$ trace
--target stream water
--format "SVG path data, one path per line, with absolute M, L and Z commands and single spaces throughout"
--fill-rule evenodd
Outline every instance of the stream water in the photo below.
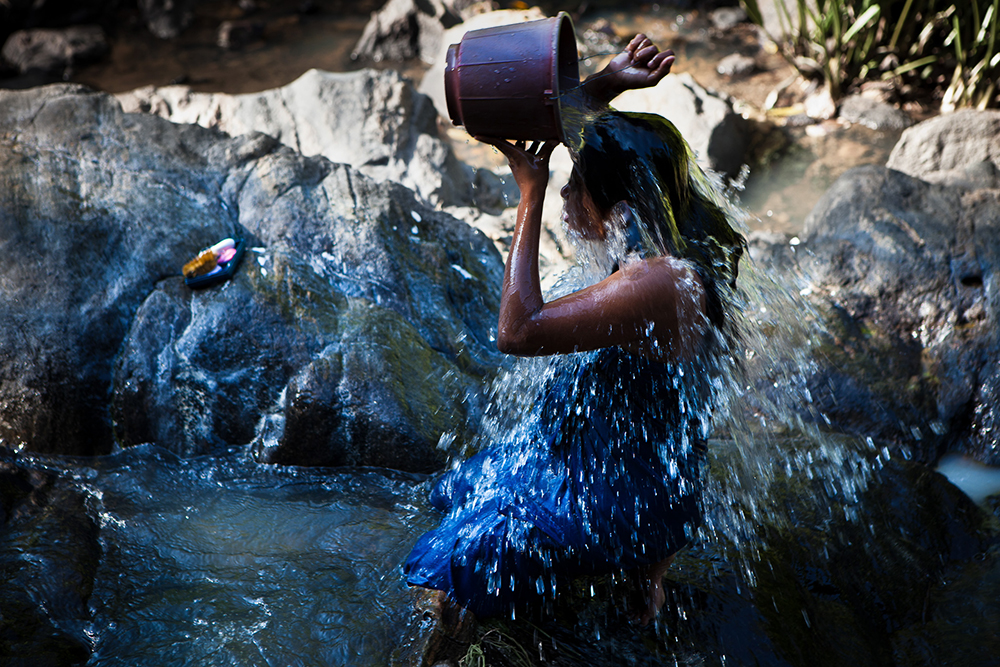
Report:
M 382 470 L 331 470 L 270 467 L 254 463 L 248 451 L 235 451 L 224 457 L 181 459 L 152 446 L 141 446 L 66 471 L 87 494 L 99 524 L 102 556 L 90 602 L 93 617 L 87 631 L 94 649 L 89 665 L 364 665 L 387 664 L 420 623 L 415 602 L 399 574 L 399 565 L 417 537 L 432 521 L 425 505 L 426 488 L 419 477 Z

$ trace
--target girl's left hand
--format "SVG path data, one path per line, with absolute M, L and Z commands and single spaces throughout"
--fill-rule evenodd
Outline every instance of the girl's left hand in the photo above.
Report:
M 543 142 L 537 141 L 533 142 L 529 145 L 523 140 L 512 143 L 503 139 L 477 136 L 477 140 L 494 146 L 506 156 L 510 165 L 512 173 L 518 186 L 523 193 L 527 190 L 536 189 L 540 192 L 544 191 L 547 185 L 549 177 L 549 161 L 552 151 L 559 142 L 552 140 Z

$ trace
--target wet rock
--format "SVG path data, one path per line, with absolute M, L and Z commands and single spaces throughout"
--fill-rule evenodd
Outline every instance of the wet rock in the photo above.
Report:
M 91 655 L 89 602 L 101 553 L 97 525 L 93 517 L 92 498 L 56 474 L 36 465 L 27 464 L 7 450 L 0 447 L 0 610 L 0 651 L 6 665 L 17 666 L 84 664 Z
M 89 454 L 109 451 L 114 441 L 126 446 L 153 440 L 183 455 L 216 452 L 258 439 L 261 452 L 295 462 L 282 447 L 308 451 L 311 442 L 295 442 L 296 420 L 313 420 L 313 433 L 349 425 L 340 460 L 427 469 L 440 465 L 446 453 L 435 448 L 442 431 L 462 432 L 476 413 L 479 385 L 499 360 L 492 338 L 502 265 L 488 238 L 444 213 L 430 209 L 401 185 L 374 182 L 346 165 L 305 157 L 260 133 L 232 137 L 194 125 L 177 125 L 148 114 L 124 114 L 111 97 L 74 86 L 59 85 L 30 91 L 0 93 L 0 125 L 9 129 L 0 142 L 0 227 L 9 255 L 2 272 L 0 436 L 8 447 L 22 446 L 32 451 Z M 226 236 L 244 236 L 253 247 L 234 279 L 211 290 L 192 292 L 182 285 L 178 268 L 202 248 Z M 288 393 L 285 386 L 316 360 L 337 353 L 344 368 L 316 392 L 338 396 L 340 411 L 328 418 L 326 405 L 307 400 L 300 381 Z M 282 413 L 286 393 L 294 412 L 288 436 L 263 417 Z M 400 380 L 394 368 L 408 369 L 403 391 L 382 383 Z M 319 376 L 313 373 L 308 387 L 316 389 Z
M 948 172 L 967 169 L 988 161 L 1000 168 L 1000 111 L 980 111 L 968 109 L 938 116 L 907 129 L 889 156 L 887 167 L 901 171 L 915 177 L 926 179 L 936 172 Z
M 138 6 L 143 20 L 150 32 L 158 38 L 166 40 L 178 37 L 182 31 L 188 27 L 193 19 L 195 4 L 194 0 L 138 0 Z
M 374 12 L 352 53 L 352 58 L 370 60 L 375 62 L 390 61 L 402 61 L 420 57 L 430 63 L 439 50 L 445 31 L 461 22 L 462 18 L 453 8 L 451 3 L 440 0 L 390 0 L 380 10 Z
M 833 340 L 823 349 L 828 359 L 811 386 L 818 409 L 841 428 L 906 444 L 924 460 L 933 461 L 948 448 L 971 453 L 985 463 L 1000 463 L 1000 450 L 991 434 L 1000 406 L 996 379 L 1000 350 L 995 333 L 1000 303 L 993 287 L 1000 262 L 1000 190 L 932 184 L 890 169 L 871 166 L 849 170 L 832 186 L 806 220 L 805 253 L 799 254 L 808 289 L 825 299 Z
M 432 204 L 468 206 L 475 202 L 471 170 L 456 159 L 449 146 L 438 137 L 435 110 L 430 101 L 394 70 L 365 70 L 348 73 L 333 73 L 311 70 L 287 86 L 258 93 L 242 95 L 198 93 L 185 86 L 148 87 L 118 95 L 125 111 L 144 111 L 181 123 L 192 123 L 237 135 L 252 132 L 265 132 L 306 156 L 321 155 L 332 161 L 349 164 L 377 181 L 392 180 L 410 187 Z
M 914 123 L 907 114 L 894 106 L 863 94 L 849 96 L 839 102 L 838 118 L 851 123 L 858 123 L 873 130 L 901 130 L 910 126 Z
M 87 26 L 75 26 L 63 29 L 42 29 L 24 30 L 13 33 L 4 44 L 1 55 L 22 73 L 37 70 L 48 73 L 61 74 L 74 65 L 96 60 L 105 55 L 109 48 L 103 31 L 100 26 L 91 25 Z

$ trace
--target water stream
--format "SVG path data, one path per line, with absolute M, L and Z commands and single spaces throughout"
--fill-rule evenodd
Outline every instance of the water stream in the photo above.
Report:
M 141 446 L 69 471 L 88 493 L 99 521 L 102 556 L 91 600 L 93 654 L 88 665 L 209 665 L 351 665 L 386 664 L 420 622 L 415 601 L 399 575 L 399 563 L 431 519 L 424 502 L 426 491 L 419 477 L 382 470 L 330 470 L 269 467 L 255 463 L 246 450 L 218 458 L 179 459 L 153 446 Z

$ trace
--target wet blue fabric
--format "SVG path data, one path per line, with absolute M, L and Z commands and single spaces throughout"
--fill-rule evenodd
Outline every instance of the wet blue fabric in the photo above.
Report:
M 409 584 L 442 590 L 481 617 L 510 613 L 510 609 L 543 601 L 564 577 L 627 570 L 661 561 L 686 544 L 700 521 L 701 468 L 705 409 L 701 391 L 684 390 L 691 378 L 680 377 L 683 369 L 611 348 L 583 355 L 573 355 L 554 370 L 515 429 L 441 477 L 431 494 L 431 503 L 445 514 L 439 526 L 420 537 L 404 566 Z

